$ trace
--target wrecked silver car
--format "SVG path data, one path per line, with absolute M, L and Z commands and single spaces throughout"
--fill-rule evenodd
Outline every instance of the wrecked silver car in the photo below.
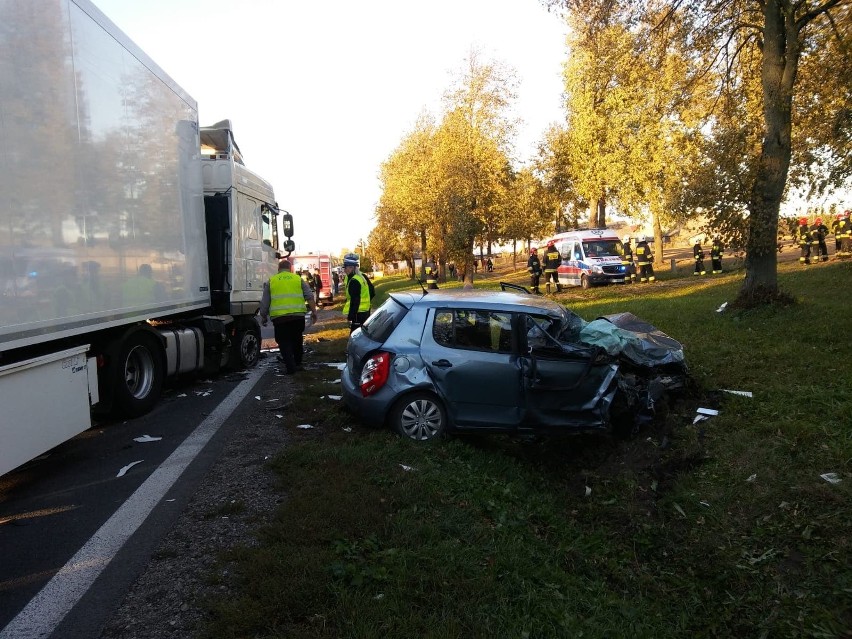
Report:
M 537 434 L 554 434 L 621 429 L 634 430 L 653 418 L 657 402 L 668 393 L 684 388 L 688 377 L 681 344 L 627 312 L 587 322 L 565 308 L 545 298 L 520 293 L 454 289 L 419 293 L 394 293 L 350 338 L 341 382 L 346 405 L 370 424 L 387 424 L 403 435 L 416 440 L 430 440 L 447 432 Z

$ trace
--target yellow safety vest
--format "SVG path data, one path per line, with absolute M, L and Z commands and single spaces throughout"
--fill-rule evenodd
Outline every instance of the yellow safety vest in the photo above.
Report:
M 282 271 L 270 278 L 269 285 L 271 300 L 269 316 L 273 318 L 286 315 L 305 314 L 305 302 L 302 287 L 302 279 L 296 274 L 286 271 Z
M 347 276 L 345 284 L 346 284 L 346 302 L 345 302 L 342 310 L 343 314 L 348 316 L 351 302 L 348 286 L 350 279 L 354 278 L 358 280 L 361 286 L 361 292 L 358 310 L 357 312 L 362 313 L 370 310 L 370 299 L 369 288 L 365 278 L 362 274 L 356 272 L 351 276 Z

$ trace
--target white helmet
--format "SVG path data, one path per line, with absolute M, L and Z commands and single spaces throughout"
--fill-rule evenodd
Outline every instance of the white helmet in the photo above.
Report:
M 630 242 L 631 239 L 629 235 L 625 235 L 622 240 L 625 244 Z
M 638 242 L 645 242 L 646 240 L 646 236 L 644 235 L 639 235 L 637 239 Z

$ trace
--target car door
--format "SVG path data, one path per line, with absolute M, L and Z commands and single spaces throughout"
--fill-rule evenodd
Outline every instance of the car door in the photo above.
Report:
M 561 343 L 552 334 L 554 328 L 549 318 L 526 315 L 520 318 L 519 325 L 524 329 L 518 331 L 525 353 L 522 362 L 526 424 L 534 428 L 574 430 L 594 430 L 607 428 L 609 420 L 609 408 L 617 389 L 617 364 L 600 348 Z
M 523 418 L 521 371 L 517 355 L 515 333 L 512 328 L 512 314 L 507 312 L 467 309 L 432 309 L 429 315 L 421 346 L 421 355 L 433 383 L 444 400 L 451 419 L 458 429 L 472 428 L 486 430 L 513 430 Z

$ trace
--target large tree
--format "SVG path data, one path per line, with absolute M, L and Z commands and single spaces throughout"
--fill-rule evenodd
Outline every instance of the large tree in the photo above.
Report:
M 615 21 L 629 22 L 653 14 L 662 16 L 647 34 L 649 38 L 667 38 L 666 22 L 677 19 L 687 25 L 691 32 L 690 41 L 696 52 L 708 61 L 708 72 L 717 71 L 727 87 L 747 83 L 757 74 L 760 83 L 761 133 L 759 150 L 751 164 L 746 200 L 746 276 L 740 294 L 740 303 L 751 303 L 773 299 L 778 295 L 776 241 L 780 206 L 784 195 L 794 151 L 794 106 L 800 69 L 829 42 L 840 55 L 834 62 L 838 77 L 849 79 L 849 29 L 843 30 L 838 25 L 847 25 L 851 0 L 652 0 L 644 3 L 633 0 L 552 0 L 547 4 L 564 6 L 573 14 L 600 25 L 607 25 Z M 848 132 L 850 128 L 848 102 L 833 105 L 823 101 L 822 116 L 835 123 L 834 138 L 841 141 L 839 157 L 848 157 Z M 844 178 L 842 174 L 830 176 L 835 181 Z M 820 157 L 812 157 L 813 162 L 820 165 Z M 828 144 L 827 149 L 837 149 L 838 145 Z M 834 113 L 826 112 L 834 106 Z

